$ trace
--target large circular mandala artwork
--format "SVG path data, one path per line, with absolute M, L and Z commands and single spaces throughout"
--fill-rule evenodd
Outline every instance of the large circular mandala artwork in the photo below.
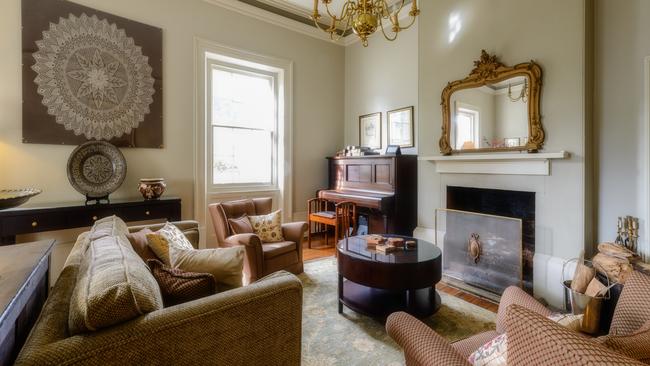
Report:
M 35 81 L 38 87 L 37 91 L 42 97 L 42 102 L 47 108 L 49 114 L 54 116 L 57 122 L 76 135 L 84 135 L 87 139 L 109 140 L 129 133 L 139 125 L 150 111 L 149 107 L 155 93 L 151 67 L 148 62 L 148 57 L 144 56 L 140 47 L 135 45 L 133 38 L 127 36 L 124 30 L 105 20 L 83 14 L 78 17 L 71 14 L 66 18 L 60 18 L 58 23 L 51 23 L 49 29 L 43 32 L 43 39 L 36 42 L 38 49 L 33 55 L 36 62 L 32 68 L 37 74 Z

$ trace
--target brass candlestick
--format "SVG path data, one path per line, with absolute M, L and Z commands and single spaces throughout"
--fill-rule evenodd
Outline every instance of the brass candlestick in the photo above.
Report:
M 618 217 L 617 228 L 617 235 L 615 243 L 619 244 L 627 248 L 636 253 L 638 248 L 639 228 L 639 219 L 635 217 L 629 216 L 623 217 Z

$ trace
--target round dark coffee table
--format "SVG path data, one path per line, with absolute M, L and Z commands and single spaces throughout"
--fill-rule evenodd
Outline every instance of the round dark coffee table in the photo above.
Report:
M 409 250 L 401 250 L 388 254 L 382 254 L 367 248 L 365 237 L 359 236 L 341 240 L 337 245 L 338 263 L 338 312 L 342 313 L 343 305 L 359 313 L 375 318 L 384 319 L 393 312 L 404 311 L 421 318 L 434 314 L 440 308 L 440 298 L 435 289 L 435 284 L 441 280 L 441 251 L 433 244 L 422 240 L 396 235 L 383 235 L 387 237 L 401 237 L 407 240 L 417 240 L 417 248 Z

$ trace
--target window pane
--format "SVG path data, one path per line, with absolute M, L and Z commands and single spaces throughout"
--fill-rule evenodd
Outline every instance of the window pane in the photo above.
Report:
M 253 130 L 221 127 L 213 127 L 213 184 L 261 183 L 266 184 L 272 184 L 272 133 L 268 131 Z
M 274 98 L 272 78 L 265 75 L 244 73 L 221 69 L 213 69 L 212 74 L 213 81 L 212 90 L 212 124 L 263 129 L 269 130 L 273 129 L 275 118 Z

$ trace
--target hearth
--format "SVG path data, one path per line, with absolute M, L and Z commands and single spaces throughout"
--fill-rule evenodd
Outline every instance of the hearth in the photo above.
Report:
M 438 245 L 443 246 L 443 278 L 452 284 L 488 297 L 497 298 L 509 285 L 517 285 L 532 294 L 533 284 L 533 258 L 535 251 L 535 192 L 526 192 L 465 187 L 447 186 L 447 208 L 436 212 L 436 228 Z

